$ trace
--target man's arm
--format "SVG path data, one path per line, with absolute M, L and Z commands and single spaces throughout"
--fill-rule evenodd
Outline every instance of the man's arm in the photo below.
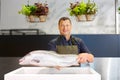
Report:
M 83 41 L 80 39 L 80 44 L 79 49 L 80 47 L 80 52 L 77 59 L 78 61 L 78 63 L 80 63 L 93 62 L 94 60 L 94 55 L 92 54 L 91 53 Z
M 80 53 L 90 53 L 90 52 L 86 45 L 82 39 L 80 39 L 79 42 Z
M 94 57 L 93 54 L 87 53 L 81 53 L 79 54 L 77 59 L 78 63 L 82 63 L 93 62 L 94 61 Z
M 55 40 L 53 40 L 49 42 L 48 45 L 48 50 L 56 51 L 56 44 Z

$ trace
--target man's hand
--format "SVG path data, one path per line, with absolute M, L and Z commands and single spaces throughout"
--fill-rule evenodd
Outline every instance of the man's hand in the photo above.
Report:
M 59 70 L 63 67 L 59 66 L 55 66 L 54 69 L 55 67 L 58 71 Z
M 80 53 L 77 58 L 78 63 L 84 63 L 89 62 L 93 62 L 94 58 L 95 57 L 91 54 L 87 53 Z

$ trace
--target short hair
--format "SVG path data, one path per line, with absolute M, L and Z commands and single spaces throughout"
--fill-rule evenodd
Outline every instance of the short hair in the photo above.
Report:
M 61 17 L 58 22 L 58 24 L 59 26 L 61 21 L 69 20 L 72 25 L 70 18 L 66 17 Z

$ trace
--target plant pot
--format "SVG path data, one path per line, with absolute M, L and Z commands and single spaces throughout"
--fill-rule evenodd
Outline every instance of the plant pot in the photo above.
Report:
M 39 21 L 41 22 L 45 22 L 47 17 L 46 15 L 42 15 L 40 16 L 39 17 Z
M 87 21 L 91 21 L 94 20 L 95 16 L 95 14 L 86 14 L 86 19 Z
M 78 21 L 86 21 L 86 19 L 85 15 L 78 15 L 76 16 L 77 20 Z
M 28 16 L 28 21 L 30 22 L 34 22 L 35 20 L 33 15 L 29 15 L 31 16 Z

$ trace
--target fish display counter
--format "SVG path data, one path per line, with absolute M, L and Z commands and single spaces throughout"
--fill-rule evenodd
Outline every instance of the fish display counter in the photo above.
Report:
M 91 66 L 90 67 L 95 70 L 95 71 L 101 75 L 101 80 L 120 80 L 120 75 L 119 77 L 120 71 L 120 58 L 95 58 L 94 63 L 89 65 Z M 14 70 L 24 67 L 26 66 L 22 66 L 18 64 L 19 59 L 21 59 L 21 57 L 0 57 L 0 80 L 4 80 L 6 74 L 11 74 L 8 76 L 12 75 L 11 76 L 15 75 L 19 75 L 20 77 L 20 73 L 18 74 L 9 73 L 12 72 Z M 52 74 L 54 73 L 49 74 L 45 74 L 45 71 L 44 74 L 40 74 L 40 73 L 36 75 L 51 75 L 51 76 L 58 75 L 73 75 L 69 73 L 70 74 L 61 73 L 63 74 L 58 73 L 60 74 L 54 74 L 56 73 Z M 32 70 L 31 70 L 28 72 L 31 73 L 33 72 L 34 71 Z M 82 67 L 84 67 L 87 65 L 83 65 L 82 63 Z M 23 72 L 21 72 L 21 76 L 23 76 L 23 74 Z M 26 69 L 21 69 L 22 71 Z M 50 70 L 54 70 L 53 68 Z M 62 69 L 63 69 L 62 67 L 61 71 L 62 73 Z M 24 75 L 26 75 L 28 74 L 27 73 L 25 74 Z M 74 75 L 75 75 L 78 75 L 75 73 Z M 82 75 L 83 74 L 78 74 L 79 75 Z M 34 69 L 35 73 L 37 73 L 36 72 Z M 30 74 L 27 75 L 33 75 L 31 74 Z M 74 80 L 76 79 L 71 78 Z M 31 68 L 30 66 L 29 70 Z M 26 67 L 28 68 L 27 65 Z M 65 69 L 67 70 L 66 67 Z M 75 68 L 77 68 L 76 66 Z M 84 75 L 85 75 L 84 73 L 83 76 Z M 70 77 L 72 76 L 68 76 Z M 32 71 L 32 72 L 30 72 L 31 71 Z M 37 74 L 34 74 L 35 75 Z
M 93 69 L 89 67 L 66 67 L 62 68 L 59 70 L 55 68 L 41 67 L 23 67 L 19 68 L 10 72 L 5 74 L 4 76 L 4 80 L 101 80 L 101 75 L 98 73 Z

